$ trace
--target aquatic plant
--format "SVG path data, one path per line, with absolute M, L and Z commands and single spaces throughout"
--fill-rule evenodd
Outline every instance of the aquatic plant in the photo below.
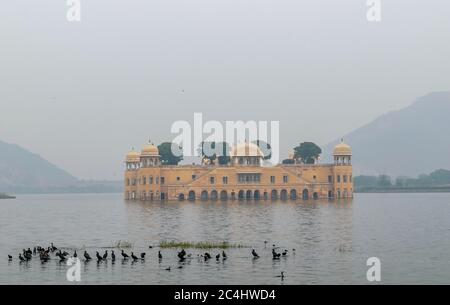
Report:
M 216 248 L 220 249 L 235 248 L 242 248 L 246 247 L 241 244 L 231 243 L 225 242 L 227 241 L 217 242 L 206 242 L 204 241 L 200 242 L 178 241 L 164 241 L 166 240 L 159 242 L 159 247 L 162 248 L 184 248 L 189 249 L 187 248 L 202 249 L 212 249 Z

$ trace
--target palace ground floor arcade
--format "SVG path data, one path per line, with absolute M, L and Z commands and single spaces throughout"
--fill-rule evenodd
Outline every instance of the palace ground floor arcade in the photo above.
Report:
M 219 200 L 223 201 L 230 200 L 294 200 L 303 199 L 301 200 L 318 199 L 349 198 L 353 197 L 353 189 L 338 189 L 334 190 L 328 187 L 312 185 L 311 186 L 295 187 L 267 188 L 259 188 L 243 187 L 230 189 L 210 188 L 186 188 L 180 189 L 179 187 L 169 188 L 163 188 L 157 192 L 149 191 L 138 191 L 126 194 L 126 199 L 134 199 L 146 201 L 159 200 L 182 201 L 215 201 Z

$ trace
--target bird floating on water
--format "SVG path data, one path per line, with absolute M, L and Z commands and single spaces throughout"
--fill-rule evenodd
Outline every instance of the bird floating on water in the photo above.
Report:
M 256 253 L 255 249 L 252 249 L 252 252 L 253 258 L 257 259 L 258 257 L 259 259 L 259 255 Z

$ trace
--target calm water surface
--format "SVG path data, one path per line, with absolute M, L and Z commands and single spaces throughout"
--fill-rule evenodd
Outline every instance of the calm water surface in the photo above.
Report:
M 382 265 L 382 284 L 406 283 L 450 284 L 450 194 L 436 194 L 359 194 L 351 201 L 243 202 L 194 202 L 156 203 L 124 202 L 121 194 L 45 195 L 23 195 L 14 200 L 0 200 L 0 284 L 67 284 L 66 277 L 67 266 L 54 259 L 43 265 L 37 258 L 27 263 L 19 263 L 17 257 L 21 249 L 54 242 L 56 246 L 77 250 L 81 255 L 85 248 L 93 257 L 98 249 L 101 253 L 119 240 L 133 242 L 133 249 L 126 249 L 127 252 L 148 253 L 145 262 L 117 261 L 81 263 L 82 284 L 349 284 L 366 284 L 367 258 L 374 256 L 380 258 Z M 210 260 L 206 262 L 196 256 L 204 251 L 188 248 L 193 258 L 185 262 L 182 269 L 177 269 L 176 249 L 162 251 L 164 258 L 160 263 L 157 258 L 158 248 L 148 249 L 148 245 L 156 245 L 163 240 L 196 241 L 226 241 L 251 247 L 226 250 L 229 258 L 225 261 Z M 273 262 L 271 255 L 272 244 L 276 244 L 280 250 L 289 249 L 289 256 Z M 253 261 L 250 253 L 252 246 L 260 254 L 260 260 Z M 287 272 L 284 282 L 275 277 L 282 271 Z M 8 263 L 7 254 L 14 255 L 14 260 Z M 220 252 L 216 249 L 209 251 L 214 255 Z M 164 271 L 171 265 L 172 271 Z

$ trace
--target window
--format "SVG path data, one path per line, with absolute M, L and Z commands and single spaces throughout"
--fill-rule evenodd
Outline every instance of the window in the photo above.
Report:
M 196 175 L 192 175 L 192 180 L 195 180 L 196 179 Z
M 158 175 L 155 179 L 155 184 L 159 184 L 159 178 Z
M 328 177 L 328 183 L 332 183 L 332 177 L 330 174 Z
M 143 179 L 143 185 L 146 185 L 147 181 L 146 177 L 145 176 L 141 179 Z
M 344 175 L 343 178 L 343 182 L 346 183 L 347 183 L 347 175 Z
M 283 177 L 283 183 L 288 183 L 288 177 L 289 176 L 285 175 Z
M 130 179 L 125 180 L 127 181 L 126 184 L 128 187 L 130 184 Z
M 317 178 L 315 174 L 313 177 L 314 182 L 315 181 L 316 181 Z
M 210 184 L 215 184 L 215 177 L 211 176 L 210 179 Z
M 243 174 L 238 174 L 238 182 L 241 183 L 260 183 L 261 178 L 261 174 L 257 173 L 258 174 L 245 173 L 241 173 Z
M 352 175 L 349 176 L 349 181 L 352 182 Z
M 337 182 L 340 183 L 341 181 L 341 176 L 339 175 L 337 175 Z
M 153 176 L 149 176 L 149 184 L 153 184 Z
M 229 177 L 225 176 L 223 178 L 223 184 L 228 184 L 228 178 Z
M 180 181 L 180 177 L 179 176 L 175 179 L 178 181 Z
M 273 185 L 274 184 L 276 180 L 275 177 L 276 176 L 272 176 L 270 177 L 270 181 Z
M 161 177 L 160 180 L 161 184 L 164 184 L 165 182 L 165 177 Z

